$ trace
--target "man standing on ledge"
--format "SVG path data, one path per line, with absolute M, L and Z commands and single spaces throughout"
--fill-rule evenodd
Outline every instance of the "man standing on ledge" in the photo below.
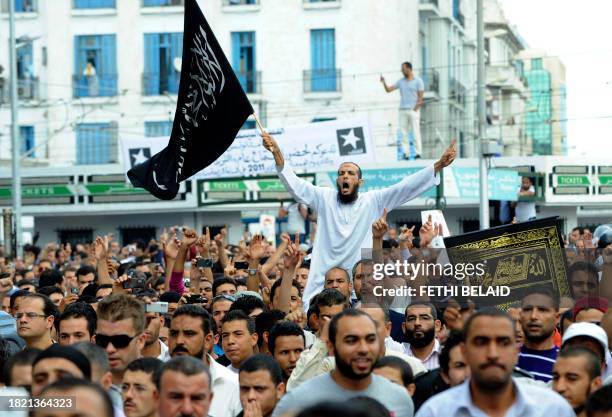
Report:
M 303 304 L 306 312 L 311 298 L 322 290 L 326 271 L 334 267 L 340 267 L 349 271 L 355 263 L 361 259 L 361 249 L 371 248 L 372 237 L 371 226 L 373 222 L 382 216 L 384 211 L 388 212 L 419 195 L 433 186 L 439 183 L 438 173 L 445 167 L 451 164 L 456 156 L 456 143 L 454 139 L 438 161 L 388 188 L 359 194 L 359 187 L 364 183 L 360 167 L 353 162 L 345 162 L 340 165 L 336 182 L 337 191 L 330 188 L 316 186 L 296 176 L 277 143 L 269 134 L 264 132 L 262 135 L 264 147 L 273 154 L 279 178 L 295 200 L 305 204 L 318 213 L 318 230 L 313 249 L 310 272 L 303 296 Z
M 414 76 L 411 62 L 404 62 L 401 69 L 404 77 L 400 79 L 394 84 L 390 86 L 386 84 L 385 78 L 381 75 L 380 80 L 384 87 L 387 94 L 399 88 L 400 92 L 399 124 L 402 134 L 402 143 L 404 155 L 404 159 L 409 159 L 409 133 L 412 129 L 414 139 L 415 159 L 420 159 L 422 151 L 422 144 L 420 130 L 420 108 L 423 104 L 424 84 L 421 78 Z

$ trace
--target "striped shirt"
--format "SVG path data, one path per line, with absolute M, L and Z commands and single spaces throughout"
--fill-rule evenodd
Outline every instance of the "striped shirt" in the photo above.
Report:
M 559 352 L 559 348 L 556 346 L 548 350 L 535 350 L 522 346 L 519 354 L 518 367 L 531 373 L 535 379 L 548 383 L 552 378 L 552 372 L 557 356 Z

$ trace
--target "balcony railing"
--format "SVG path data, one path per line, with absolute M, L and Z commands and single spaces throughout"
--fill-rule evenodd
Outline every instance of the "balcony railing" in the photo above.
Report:
M 315 70 L 305 70 L 303 75 L 304 83 L 304 93 L 327 92 L 341 92 L 341 69 L 317 69 Z
M 17 81 L 17 89 L 18 99 L 21 101 L 39 100 L 39 82 L 37 77 L 32 77 L 30 78 L 19 78 Z M 10 84 L 6 78 L 0 78 L 0 103 L 9 102 L 10 100 Z
M 242 72 L 236 72 L 236 75 L 244 91 L 249 94 L 261 94 L 261 71 L 244 71 Z
M 174 6 L 184 6 L 184 0 L 142 0 L 142 6 L 145 7 L 153 7 Z
M 90 76 L 80 75 L 73 75 L 73 95 L 75 98 L 86 97 L 111 97 L 117 95 L 117 74 L 99 74 Z
M 223 5 L 226 6 L 251 5 L 255 5 L 259 4 L 259 0 L 223 0 Z
M 450 76 L 449 81 L 449 99 L 460 105 L 465 105 L 466 101 L 466 95 L 467 91 L 465 87 L 457 80 Z
M 437 70 L 433 69 L 428 69 L 422 74 L 422 78 L 425 87 L 425 91 L 433 92 L 439 95 L 439 74 Z
M 143 86 L 143 95 L 149 96 L 169 94 L 177 94 L 180 83 L 180 73 L 173 71 L 171 74 L 163 76 L 159 73 L 144 73 L 142 78 Z

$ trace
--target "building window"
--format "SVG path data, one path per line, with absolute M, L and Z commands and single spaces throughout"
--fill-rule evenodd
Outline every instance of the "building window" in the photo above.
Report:
M 16 49 L 17 63 L 17 73 L 18 97 L 23 100 L 29 100 L 37 98 L 37 82 L 34 71 L 33 60 L 33 52 L 32 43 L 28 43 L 21 46 Z
M 171 134 L 173 123 L 172 121 L 149 121 L 145 123 L 145 137 L 169 137 Z
M 183 33 L 154 33 L 152 34 L 145 34 L 145 72 L 143 76 L 143 83 L 144 95 L 162 95 L 168 93 L 177 95 L 180 82 L 180 67 L 175 66 L 175 58 L 182 58 Z
M 113 163 L 117 162 L 117 138 L 116 125 L 112 123 L 88 123 L 86 124 L 78 124 L 76 128 L 76 164 L 81 165 L 102 164 Z
M 311 123 L 316 123 L 320 122 L 333 121 L 338 119 L 335 117 L 316 117 L 311 120 Z
M 16 9 L 14 9 L 16 13 L 31 13 L 37 11 L 37 0 L 15 0 L 14 4 Z M 2 5 L 1 9 L 2 13 L 9 13 L 9 0 L 2 0 Z
M 232 32 L 232 61 L 234 70 L 245 92 L 249 93 L 253 93 L 257 92 L 256 52 L 255 32 Z
M 115 0 L 74 0 L 74 9 L 85 9 L 106 8 L 116 8 Z
M 116 42 L 116 35 L 86 35 L 86 36 L 75 36 L 75 72 L 73 77 L 74 93 L 74 97 L 94 97 L 115 96 L 117 92 Z
M 172 6 L 183 6 L 184 4 L 184 0 L 143 0 L 143 6 L 146 7 Z
M 316 29 L 311 31 L 311 72 L 310 77 L 311 91 L 316 92 L 337 91 L 337 75 L 335 61 L 336 56 L 335 45 L 335 29 Z
M 243 125 L 240 130 L 251 130 L 256 128 L 256 122 L 253 120 L 247 120 Z
M 20 133 L 21 145 L 21 155 L 23 155 L 30 151 L 34 149 L 35 145 L 34 126 L 19 126 Z M 31 158 L 35 156 L 34 151 L 26 157 Z
M 134 243 L 138 241 L 144 241 L 147 246 L 151 239 L 155 239 L 156 235 L 156 228 L 143 226 L 144 227 L 138 227 L 122 228 L 120 229 L 122 244 L 124 246 Z
M 258 4 L 259 0 L 224 0 L 224 5 L 234 6 L 237 5 L 251 5 Z
M 542 58 L 534 58 L 532 59 L 531 60 L 531 70 L 538 70 L 543 69 L 542 60 Z
M 57 231 L 59 242 L 63 244 L 70 243 L 73 248 L 75 248 L 77 244 L 90 244 L 93 240 L 93 229 L 84 229 L 80 230 L 59 230 Z

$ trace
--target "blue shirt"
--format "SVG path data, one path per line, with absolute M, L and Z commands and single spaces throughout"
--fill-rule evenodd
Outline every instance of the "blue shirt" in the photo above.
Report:
M 418 92 L 424 91 L 424 83 L 419 77 L 415 77 L 410 80 L 403 78 L 399 79 L 393 86 L 399 89 L 401 98 L 400 103 L 400 109 L 407 109 L 412 110 L 416 106 L 418 98 Z
M 558 394 L 549 388 L 520 382 L 517 378 L 512 380 L 516 391 L 516 400 L 507 411 L 504 417 L 575 417 L 575 413 L 566 400 Z M 430 398 L 418 411 L 415 417 L 488 417 L 483 411 L 472 403 L 469 380 L 460 385 L 447 390 Z
M 559 350 L 557 346 L 548 350 L 535 350 L 522 346 L 519 354 L 518 367 L 531 373 L 534 377 L 534 379 L 548 383 L 552 378 L 552 372 Z

